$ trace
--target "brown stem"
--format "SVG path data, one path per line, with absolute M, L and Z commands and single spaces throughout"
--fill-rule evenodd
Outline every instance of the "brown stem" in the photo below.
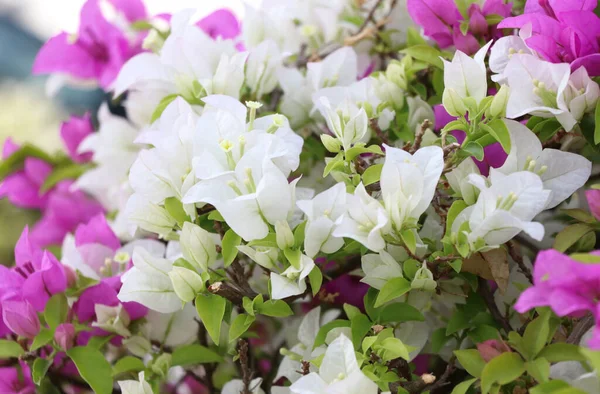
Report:
M 519 267 L 520 271 L 524 274 L 531 284 L 535 283 L 534 282 L 533 277 L 530 269 L 526 266 L 524 262 L 523 257 L 518 248 L 516 243 L 513 241 L 509 241 L 508 246 L 508 252 L 512 259 L 516 262 Z
M 380 139 L 382 143 L 389 144 L 389 139 L 381 129 L 378 124 L 378 119 L 374 118 L 369 120 L 369 124 L 372 130 L 377 136 Z
M 419 129 L 415 135 L 415 139 L 410 149 L 410 153 L 415 153 L 420 147 L 426 130 L 431 127 L 431 122 L 427 119 L 425 119 L 421 125 L 420 129 Z
M 572 344 L 576 344 L 576 345 L 580 343 L 581 339 L 586 332 L 595 325 L 595 318 L 591 315 L 587 315 L 581 319 L 577 322 L 567 340 L 567 343 Z
M 216 282 L 208 287 L 208 291 L 213 294 L 221 296 L 227 299 L 236 305 L 242 305 L 244 294 L 237 289 L 234 288 L 228 284 L 223 282 Z
M 504 330 L 507 333 L 513 330 L 507 318 L 504 317 L 499 310 L 495 302 L 494 297 L 488 284 L 486 280 L 480 277 L 478 279 L 479 283 L 478 288 L 479 293 L 483 298 L 492 316 L 496 321 Z
M 241 367 L 242 375 L 242 379 L 244 386 L 244 388 L 241 394 L 251 394 L 251 389 L 250 385 L 252 380 L 252 373 L 249 361 L 249 346 L 247 341 L 242 338 L 239 342 L 239 358 Z

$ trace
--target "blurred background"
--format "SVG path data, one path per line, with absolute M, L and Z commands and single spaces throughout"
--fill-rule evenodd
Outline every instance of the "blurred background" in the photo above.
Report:
M 100 90 L 76 90 L 64 88 L 56 97 L 47 97 L 44 77 L 31 76 L 31 68 L 38 50 L 46 40 L 62 31 L 77 32 L 79 20 L 79 10 L 86 0 L 0 0 L 0 145 L 4 144 L 5 139 L 9 137 L 18 143 L 30 142 L 49 152 L 54 152 L 62 148 L 59 136 L 60 123 L 68 118 L 70 113 L 80 115 L 88 111 L 94 114 L 105 96 Z M 149 14 L 172 13 L 185 8 L 198 8 L 198 16 L 204 16 L 219 8 L 229 8 L 241 19 L 244 14 L 244 3 L 257 4 L 262 0 L 144 0 Z M 0 200 L 0 261 L 5 261 L 12 256 L 14 245 L 23 227 L 28 223 L 32 223 L 36 218 L 34 213 L 13 207 L 5 200 Z

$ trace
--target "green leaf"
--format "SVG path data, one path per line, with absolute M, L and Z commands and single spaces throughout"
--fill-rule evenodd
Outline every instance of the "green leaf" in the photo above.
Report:
M 88 342 L 87 347 L 94 348 L 99 350 L 103 348 L 114 336 L 115 335 L 110 335 L 106 336 L 95 336 L 91 338 Z
M 284 250 L 284 254 L 289 263 L 295 268 L 298 269 L 302 268 L 301 267 L 301 260 L 302 254 L 300 249 L 289 249 L 289 248 Z
M 417 309 L 410 305 L 406 303 L 393 303 L 384 306 L 379 313 L 378 318 L 378 322 L 381 324 L 385 324 L 393 322 L 397 323 L 401 322 L 412 321 L 424 321 L 425 319 L 422 313 Z
M 525 371 L 525 365 L 521 357 L 516 353 L 508 352 L 500 355 L 494 358 L 487 363 L 483 369 L 481 376 L 481 384 L 482 394 L 488 394 L 494 383 L 501 385 L 507 384 L 519 378 Z
M 440 69 L 443 69 L 443 63 L 440 58 L 441 52 L 429 45 L 414 45 L 403 50 L 400 52 L 410 56 L 415 59 L 419 60 L 432 65 Z
M 343 152 L 339 152 L 335 157 L 331 158 L 326 158 L 326 163 L 327 163 L 324 170 L 323 177 L 327 177 L 331 171 L 332 171 L 340 167 L 343 167 L 345 164 L 344 157 L 343 159 L 344 154 Z
M 408 292 L 411 288 L 411 283 L 403 278 L 393 278 L 386 283 L 380 291 L 375 302 L 374 307 L 377 308 L 387 302 L 397 298 L 403 295 Z
M 484 156 L 484 151 L 482 145 L 476 142 L 472 141 L 470 141 L 460 149 L 461 154 L 466 157 L 473 156 L 478 160 L 483 160 Z
M 197 344 L 192 344 L 176 348 L 172 354 L 171 365 L 174 366 L 179 366 L 186 367 L 199 364 L 214 363 L 218 363 L 223 361 L 223 357 L 214 351 L 204 346 Z
M 50 342 L 53 338 L 53 330 L 42 328 L 38 334 L 34 339 L 31 346 L 30 347 L 30 351 L 35 351 L 43 346 L 44 346 Z
M 0 167 L 0 181 L 13 172 L 22 168 L 25 159 L 29 157 L 35 157 L 43 160 L 49 163 L 53 163 L 52 157 L 40 149 L 30 144 L 25 144 L 1 162 Z
M 478 378 L 482 376 L 482 372 L 486 364 L 485 363 L 478 350 L 474 349 L 469 349 L 465 350 L 459 350 L 453 351 L 460 363 L 463 367 L 470 375 Z
M 95 393 L 100 394 L 112 394 L 113 385 L 112 368 L 101 352 L 97 349 L 87 346 L 83 347 L 74 347 L 67 352 L 68 357 L 74 362 L 81 377 L 88 383 Z
M 319 292 L 323 281 L 323 275 L 320 269 L 316 264 L 315 266 L 311 271 L 309 274 L 309 280 L 312 291 L 313 298 Z
M 305 221 L 296 226 L 293 233 L 294 235 L 294 245 L 296 248 L 300 248 L 303 246 L 305 237 L 305 229 L 308 221 Z
M 67 179 L 77 179 L 87 171 L 92 168 L 90 165 L 83 165 L 75 163 L 65 166 L 56 168 L 48 175 L 40 188 L 40 193 L 44 193 L 52 188 L 61 181 Z
M 559 380 L 551 380 L 547 382 L 531 388 L 529 391 L 530 394 L 587 394 L 587 392 L 573 387 L 565 381 Z
M 234 231 L 230 229 L 225 234 L 222 240 L 222 254 L 224 262 L 224 265 L 226 268 L 230 266 L 237 256 L 238 252 L 237 246 L 241 245 L 241 237 L 234 232 Z
M 208 214 L 207 219 L 210 220 L 216 221 L 223 222 L 225 221 L 221 214 L 218 211 L 214 210 Z
M 596 223 L 597 220 L 588 212 L 582 209 L 561 209 L 561 212 L 581 222 L 590 224 L 595 223 Z
M 356 349 L 360 348 L 363 339 L 369 332 L 371 330 L 372 324 L 370 320 L 366 315 L 362 314 L 358 314 L 351 319 L 351 325 L 352 341 Z
M 313 349 L 325 344 L 325 342 L 328 332 L 335 328 L 344 327 L 351 327 L 351 322 L 347 320 L 343 320 L 337 319 L 339 320 L 334 320 L 322 326 L 319 330 L 315 338 L 315 342 L 313 348 Z
M 462 382 L 455 387 L 451 393 L 452 394 L 465 394 L 470 387 L 472 386 L 475 381 L 477 381 L 477 378 L 473 378 Z
M 382 358 L 385 362 L 400 358 L 407 360 L 409 359 L 409 352 L 407 348 L 401 340 L 397 338 L 392 337 L 382 340 L 381 347 L 385 349 Z
M 511 142 L 509 130 L 502 119 L 496 119 L 486 124 L 481 124 L 482 128 L 492 135 L 501 145 L 504 150 L 507 154 L 511 152 Z
M 550 327 L 549 325 L 550 313 L 548 310 L 544 310 L 538 317 L 528 324 L 523 336 L 523 349 L 525 352 L 524 357 L 529 360 L 534 359 L 537 355 L 544 347 L 548 339 Z
M 183 205 L 180 200 L 175 197 L 170 197 L 164 200 L 164 206 L 166 210 L 177 222 L 181 228 L 185 222 L 190 220 L 189 216 L 188 216 L 183 207 Z
M 533 132 L 537 134 L 541 142 L 545 142 L 552 138 L 557 132 L 564 127 L 554 118 L 550 118 L 552 119 L 547 119 L 543 120 L 535 125 L 532 129 Z
M 260 314 L 273 317 L 284 317 L 289 316 L 293 314 L 293 312 L 289 305 L 283 300 L 267 300 L 259 307 L 257 309 Z
M 410 26 L 407 30 L 407 46 L 411 47 L 419 45 L 427 45 L 427 43 L 421 34 L 415 28 L 411 27 Z
M 528 374 L 532 376 L 538 383 L 543 383 L 549 380 L 550 372 L 550 363 L 546 359 L 542 358 L 537 358 L 536 360 L 530 361 L 525 362 L 525 368 Z
M 0 340 L 0 359 L 18 358 L 25 353 L 24 349 L 17 343 L 12 341 L 6 340 Z
M 42 394 L 61 394 L 61 393 L 51 381 L 51 380 L 47 378 L 43 378 L 41 382 L 39 387 L 37 389 L 37 393 Z
M 460 273 L 462 268 L 463 260 L 461 259 L 457 259 L 450 262 L 448 263 L 453 269 L 456 273 Z
M 372 165 L 366 169 L 362 176 L 363 184 L 365 186 L 366 186 L 379 182 L 381 175 L 383 164 L 376 164 Z
M 463 120 L 457 120 L 459 119 L 449 122 L 442 130 L 442 132 L 445 132 L 457 130 L 467 131 L 468 130 L 467 126 Z
M 539 352 L 538 357 L 543 357 L 551 363 L 555 363 L 565 361 L 579 361 L 581 362 L 586 360 L 586 357 L 580 353 L 580 347 L 576 345 L 564 343 L 555 343 L 547 346 Z
M 595 351 L 584 347 L 580 347 L 580 353 L 582 353 L 587 359 L 597 374 L 600 374 L 600 351 Z
M 145 368 L 143 361 L 136 357 L 130 356 L 125 356 L 117 361 L 112 368 L 112 373 L 113 377 L 125 373 L 130 372 L 137 373 L 144 370 Z M 180 349 L 176 349 L 175 352 L 176 352 Z
M 243 314 L 239 314 L 234 320 L 231 324 L 229 332 L 229 343 L 235 340 L 244 334 L 250 327 L 256 318 L 254 316 Z
M 595 125 L 594 138 L 594 142 L 596 145 L 600 144 L 600 99 L 597 103 L 595 110 Z
M 48 360 L 43 358 L 38 358 L 33 362 L 32 371 L 31 370 L 33 382 L 37 385 L 40 385 L 41 381 L 45 376 L 49 368 L 52 364 L 52 360 Z
M 475 343 L 480 343 L 492 339 L 496 339 L 500 338 L 500 336 L 497 329 L 491 326 L 485 324 L 476 327 L 476 328 L 468 332 L 468 337 Z
M 440 352 L 443 347 L 452 337 L 445 334 L 445 327 L 441 327 L 432 332 L 430 340 L 432 353 L 436 354 Z
M 410 229 L 403 231 L 400 235 L 402 240 L 407 248 L 408 248 L 410 252 L 414 254 L 416 251 L 416 238 L 415 233 L 416 232 L 411 229 Z
M 462 211 L 468 207 L 468 204 L 463 200 L 456 200 L 451 206 L 448 212 L 446 224 L 446 230 L 445 235 L 450 235 L 453 223 L 456 218 Z
M 201 294 L 196 297 L 195 304 L 197 312 L 209 335 L 213 341 L 217 346 L 219 345 L 221 324 L 223 320 L 227 303 L 226 299 L 220 296 L 212 294 Z
M 61 324 L 66 321 L 67 316 L 69 309 L 68 302 L 66 297 L 64 293 L 60 293 L 52 296 L 48 301 L 45 308 L 44 313 L 44 317 L 47 323 L 52 330 L 54 330 Z
M 558 233 L 555 239 L 554 243 L 553 248 L 561 252 L 564 252 L 568 249 L 584 236 L 589 233 L 594 229 L 585 224 L 579 223 L 568 226 Z
M 343 305 L 343 309 L 346 315 L 350 320 L 361 313 L 360 309 L 352 305 L 346 303 L 344 304 Z
M 163 98 L 158 105 L 152 115 L 150 123 L 154 123 L 157 119 L 159 119 L 164 111 L 178 96 L 177 94 L 172 94 Z
M 453 313 L 448 322 L 446 329 L 446 335 L 451 335 L 466 328 L 470 326 L 468 317 L 462 309 L 455 309 L 454 313 Z

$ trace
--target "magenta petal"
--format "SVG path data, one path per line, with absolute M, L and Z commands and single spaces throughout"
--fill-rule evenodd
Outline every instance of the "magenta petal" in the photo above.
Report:
M 123 306 L 129 315 L 131 320 L 136 320 L 146 316 L 148 312 L 148 308 L 136 302 L 124 302 Z
M 46 206 L 47 199 L 47 195 L 40 196 L 39 191 L 39 185 L 34 183 L 32 180 L 27 177 L 23 171 L 20 171 L 7 176 L 0 185 L 0 198 L 6 198 L 14 205 L 22 208 L 35 209 L 42 209 Z
M 60 132 L 63 141 L 71 158 L 78 163 L 82 163 L 90 160 L 92 156 L 92 153 L 80 154 L 78 152 L 78 147 L 85 138 L 93 132 L 93 129 L 89 113 L 81 117 L 72 116 L 69 121 L 62 124 Z
M 533 271 L 534 283 L 537 285 L 544 283 L 554 286 L 572 282 L 577 280 L 576 274 L 573 270 L 573 265 L 576 264 L 571 258 L 555 250 L 551 249 L 549 250 L 541 251 L 536 258 Z
M 65 291 L 67 287 L 67 279 L 65 271 L 62 264 L 60 263 L 52 253 L 45 251 L 42 260 L 41 271 L 43 275 L 45 289 L 50 292 L 50 294 L 54 295 Z
M 597 0 L 546 0 L 552 8 L 556 14 L 560 12 L 581 10 L 582 11 L 592 11 L 596 8 L 597 4 Z M 533 2 L 531 0 L 527 3 Z
M 2 318 L 7 327 L 13 332 L 22 337 L 33 338 L 40 332 L 40 322 L 35 310 L 29 302 L 25 301 L 4 301 L 2 307 Z
M 463 35 L 458 25 L 454 25 L 453 36 L 454 44 L 457 49 L 469 55 L 476 53 L 480 49 L 480 45 L 476 38 L 469 32 L 467 32 L 467 35 Z
M 95 78 L 97 73 L 96 69 L 95 60 L 85 49 L 76 44 L 70 44 L 68 33 L 61 33 L 48 41 L 41 49 L 37 55 L 32 70 L 34 74 L 65 73 L 81 79 L 90 79 Z
M 22 266 L 28 263 L 33 262 L 39 253 L 36 249 L 32 244 L 30 240 L 29 233 L 29 228 L 26 226 L 22 232 L 20 237 L 15 246 L 14 252 L 15 254 L 15 259 L 17 266 Z
M 550 302 L 550 306 L 555 313 L 560 317 L 587 311 L 592 310 L 594 306 L 591 299 L 586 298 L 576 293 L 575 294 L 576 289 L 570 290 L 560 288 L 552 291 L 552 292 L 549 298 Z
M 24 167 L 24 171 L 27 177 L 40 186 L 43 184 L 47 177 L 52 171 L 52 166 L 43 160 L 31 157 L 25 158 Z
M 600 220 L 600 190 L 596 190 L 592 189 L 593 190 L 587 190 L 585 193 L 588 204 L 591 212 L 596 219 Z
M 22 373 L 21 375 L 16 367 L 0 367 L 0 393 L 7 394 L 33 394 L 37 391 L 31 377 L 31 371 L 28 365 L 24 361 L 19 361 Z
M 534 286 L 536 287 L 531 287 L 522 292 L 514 306 L 515 310 L 520 313 L 524 313 L 528 311 L 537 307 L 550 305 L 548 300 L 549 294 L 548 290 L 539 286 Z
M 8 137 L 5 141 L 3 146 L 2 155 L 2 159 L 5 159 L 15 152 L 21 147 L 13 141 L 12 138 Z
M 123 13 L 129 22 L 133 22 L 148 18 L 147 10 L 142 0 L 109 0 L 119 12 Z
M 115 306 L 119 304 L 119 301 L 117 297 L 117 292 L 110 286 L 102 282 L 85 290 L 81 295 L 73 307 L 74 310 L 79 320 L 83 322 L 91 320 L 95 318 L 95 305 L 100 304 L 110 306 Z
M 93 217 L 87 224 L 78 225 L 75 235 L 76 246 L 81 246 L 85 244 L 90 244 L 95 243 L 104 245 L 115 250 L 121 247 L 121 243 L 108 224 L 104 215 L 105 214 L 100 214 Z
M 236 16 L 228 9 L 219 9 L 200 20 L 196 25 L 200 28 L 214 39 L 220 37 L 224 39 L 231 39 L 237 37 L 241 31 L 239 22 Z

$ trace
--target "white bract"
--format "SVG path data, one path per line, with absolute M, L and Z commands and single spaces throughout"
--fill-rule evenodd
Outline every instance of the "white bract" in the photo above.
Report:
M 386 251 L 380 251 L 379 254 L 367 254 L 362 257 L 362 269 L 366 276 L 360 280 L 365 283 L 374 288 L 380 290 L 391 279 L 403 277 L 402 263 L 398 261 Z
M 315 266 L 314 261 L 309 257 L 303 254 L 300 259 L 300 266 L 297 268 L 292 265 L 280 274 L 273 272 L 270 274 L 272 298 L 275 299 L 285 299 L 284 298 L 304 293 L 307 287 L 305 279 L 306 279 Z
M 122 393 L 125 394 L 152 394 L 153 391 L 149 383 L 146 382 L 144 372 L 140 372 L 138 376 L 138 380 L 133 380 L 119 381 L 118 383 Z
M 592 163 L 581 155 L 548 148 L 544 149 L 538 137 L 529 129 L 517 121 L 505 120 L 511 139 L 511 151 L 502 167 L 497 170 L 506 175 L 520 171 L 530 171 L 538 174 L 543 182 L 543 187 L 552 192 L 545 209 L 552 209 L 569 197 L 586 183 L 591 173 Z
M 471 157 L 464 160 L 453 170 L 446 174 L 446 177 L 452 189 L 457 196 L 463 198 L 466 203 L 470 205 L 474 204 L 478 198 L 479 191 L 469 180 L 469 174 L 475 174 L 479 175 L 480 173 L 479 169 Z M 513 146 L 512 149 L 516 149 L 516 146 Z M 517 142 L 511 141 L 513 144 Z
M 341 335 L 332 343 L 327 348 L 318 373 L 314 372 L 300 378 L 290 387 L 290 391 L 295 394 L 339 393 L 354 394 L 376 394 L 379 390 L 375 383 L 362 373 L 357 362 L 352 343 L 346 336 Z
M 307 255 L 312 258 L 320 251 L 327 253 L 333 253 L 339 250 L 343 246 L 344 242 L 342 238 L 333 236 L 333 231 L 335 227 L 335 223 L 341 215 L 345 212 L 347 195 L 344 183 L 340 183 L 317 195 L 311 200 L 305 200 L 297 201 L 297 205 L 304 213 L 308 219 L 305 230 L 304 248 Z
M 457 95 L 463 101 L 469 98 L 473 99 L 477 106 L 487 95 L 487 79 L 486 66 L 484 62 L 485 56 L 492 42 L 490 42 L 479 50 L 472 58 L 461 51 L 457 50 L 451 62 L 442 59 L 444 63 L 444 86 L 445 88 L 444 95 L 450 92 Z

